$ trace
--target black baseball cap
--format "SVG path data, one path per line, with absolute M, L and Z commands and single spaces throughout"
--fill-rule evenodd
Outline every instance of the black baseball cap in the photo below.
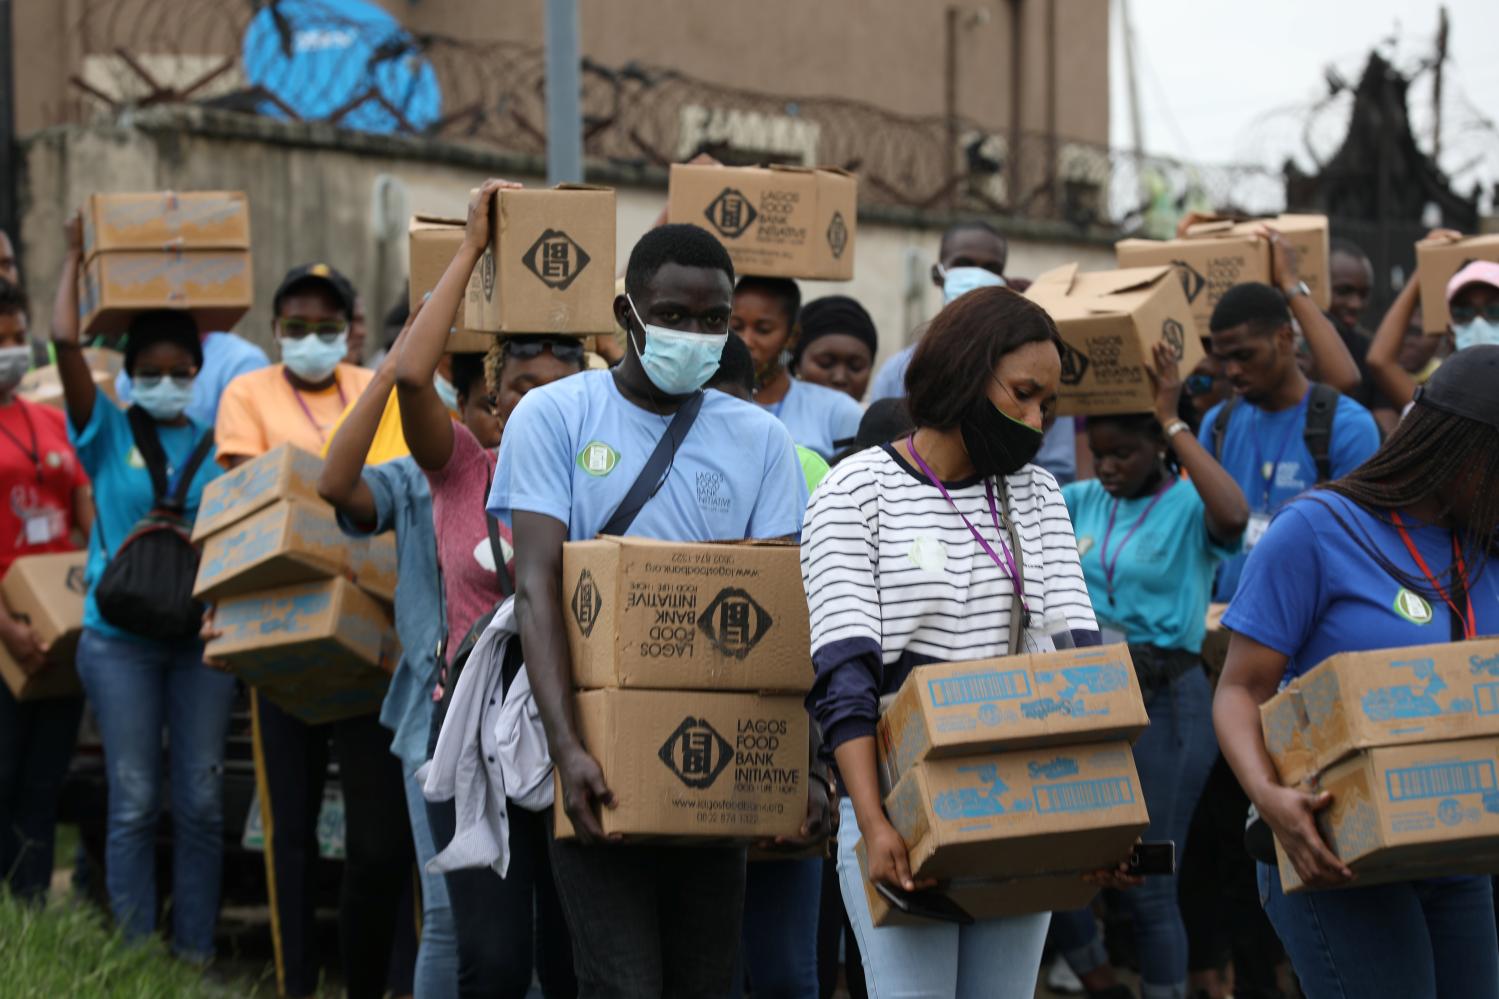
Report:
M 1417 403 L 1449 414 L 1467 418 L 1499 429 L 1499 395 L 1493 388 L 1499 381 L 1499 345 L 1482 344 L 1468 347 L 1453 354 L 1440 365 L 1425 385 L 1418 388 L 1414 398 Z
M 353 319 L 355 293 L 352 285 L 344 275 L 330 265 L 322 262 L 316 262 L 297 266 L 288 271 L 275 293 L 273 300 L 273 312 L 279 315 L 282 302 L 292 291 L 300 287 L 316 284 L 331 290 L 347 318 Z

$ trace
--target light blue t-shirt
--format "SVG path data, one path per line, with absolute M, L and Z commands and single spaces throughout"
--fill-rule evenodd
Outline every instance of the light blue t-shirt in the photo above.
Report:
M 781 421 L 789 431 L 794 442 L 817 453 L 827 460 L 856 436 L 864 411 L 847 393 L 791 378 L 787 393 L 778 403 L 765 405 L 761 407 Z
M 213 332 L 205 335 L 202 340 L 204 359 L 202 368 L 194 382 L 192 400 L 185 412 L 190 419 L 210 427 L 215 425 L 219 400 L 228 384 L 239 375 L 268 366 L 270 360 L 261 348 L 240 336 L 225 332 Z M 128 405 L 131 400 L 131 379 L 122 370 L 116 379 L 116 392 L 121 402 Z
M 149 471 L 137 450 L 126 413 L 101 396 L 96 400 L 89 423 L 79 431 L 69 419 L 69 435 L 77 454 L 92 483 L 96 510 L 95 524 L 90 538 L 86 571 L 87 591 L 83 623 L 84 627 L 112 637 L 144 641 L 150 640 L 115 627 L 102 618 L 95 600 L 95 589 L 109 560 L 137 523 L 151 511 L 155 496 Z M 168 481 L 175 481 L 176 471 L 187 460 L 204 435 L 212 435 L 212 428 L 190 420 L 188 425 L 175 427 L 158 424 L 156 429 L 168 462 Z M 189 526 L 195 519 L 204 486 L 222 473 L 211 448 L 194 476 L 187 493 L 186 520 Z
M 618 391 L 612 371 L 587 371 L 527 392 L 506 424 L 487 509 L 509 526 L 512 509 L 542 514 L 567 524 L 570 541 L 595 538 L 621 503 L 665 431 L 671 418 L 636 407 Z M 671 541 L 720 541 L 798 536 L 808 497 L 791 436 L 782 424 L 759 407 L 707 389 L 700 411 L 657 492 L 640 510 L 628 534 Z
M 1252 515 L 1270 515 L 1317 483 L 1316 464 L 1304 441 L 1306 403 L 1273 413 L 1243 401 L 1234 407 L 1224 434 L 1223 452 L 1215 457 L 1245 493 Z M 1379 448 L 1379 431 L 1369 411 L 1350 398 L 1341 395 L 1334 417 L 1329 452 L 1332 478 L 1340 477 L 1362 464 Z M 1236 556 L 1223 563 L 1213 595 L 1218 602 L 1228 602 L 1235 593 L 1246 555 Z M 1224 402 L 1206 413 L 1199 432 L 1200 443 L 1212 454 L 1214 446 L 1213 425 Z M 1254 545 L 1254 524 L 1245 539 L 1246 550 Z M 1267 464 L 1273 467 L 1268 487 L 1261 469 Z
M 1223 620 L 1226 627 L 1290 657 L 1285 680 L 1301 675 L 1333 654 L 1448 642 L 1452 635 L 1452 612 L 1441 599 L 1427 600 L 1405 589 L 1360 546 L 1355 536 L 1418 581 L 1424 578 L 1393 525 L 1343 497 L 1321 490 L 1293 502 L 1280 512 L 1247 559 L 1238 590 Z M 1488 564 L 1468 581 L 1479 636 L 1499 634 L 1499 574 Z M 1431 572 L 1441 581 L 1454 560 L 1450 532 L 1406 519 L 1406 527 Z
M 429 485 L 425 474 L 409 456 L 364 469 L 363 479 L 373 494 L 377 520 L 368 531 L 339 513 L 338 524 L 350 537 L 362 537 L 394 532 L 398 573 L 394 611 L 395 625 L 402 648 L 402 657 L 393 675 L 380 712 L 380 722 L 394 733 L 391 750 L 409 773 L 425 762 L 433 710 L 432 694 L 438 677 L 437 645 L 443 636 L 445 618 Z
M 869 392 L 868 402 L 872 403 L 887 398 L 902 398 L 906 395 L 905 384 L 905 376 L 915 349 L 914 344 L 904 348 L 888 359 L 877 372 Z
M 1204 503 L 1192 483 L 1177 479 L 1130 537 L 1131 530 L 1150 505 L 1153 495 L 1118 501 L 1112 531 L 1108 523 L 1116 502 L 1095 479 L 1066 485 L 1062 491 L 1077 537 L 1080 560 L 1094 612 L 1102 625 L 1124 632 L 1128 642 L 1199 653 L 1205 633 L 1205 621 L 1216 565 L 1237 552 L 1240 542 L 1225 546 L 1213 540 L 1206 527 Z M 1114 596 L 1111 600 L 1101 557 L 1106 536 L 1110 563 L 1114 568 Z

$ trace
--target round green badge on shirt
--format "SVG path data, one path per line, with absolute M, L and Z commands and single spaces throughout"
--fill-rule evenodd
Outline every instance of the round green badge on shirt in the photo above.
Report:
M 595 441 L 588 443 L 578 455 L 576 460 L 579 468 L 590 475 L 597 477 L 607 476 L 618 465 L 619 453 L 606 443 Z
M 1397 593 L 1393 606 L 1394 610 L 1402 617 L 1414 624 L 1423 625 L 1430 623 L 1433 617 L 1432 607 L 1422 596 L 1402 587 Z

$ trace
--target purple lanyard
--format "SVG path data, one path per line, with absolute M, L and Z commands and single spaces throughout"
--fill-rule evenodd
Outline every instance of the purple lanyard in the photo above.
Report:
M 1116 499 L 1111 508 L 1107 526 L 1100 549 L 1100 560 L 1105 578 L 1108 599 L 1111 607 L 1114 603 L 1114 582 L 1115 572 L 1121 553 L 1158 503 L 1177 481 L 1168 475 L 1166 479 L 1115 550 L 1112 562 L 1108 558 L 1109 545 L 1120 501 Z
M 1025 609 L 1025 615 L 1029 618 L 1029 609 L 1025 599 L 1023 579 L 1017 569 L 1013 556 L 1004 540 L 1005 531 L 1001 526 L 992 479 L 985 479 L 985 492 L 992 519 L 998 536 L 1003 559 L 995 551 L 989 543 L 956 505 L 945 487 L 922 458 L 916 448 L 913 433 L 906 440 L 909 451 L 919 467 L 963 521 L 968 530 L 991 559 L 1011 581 Z

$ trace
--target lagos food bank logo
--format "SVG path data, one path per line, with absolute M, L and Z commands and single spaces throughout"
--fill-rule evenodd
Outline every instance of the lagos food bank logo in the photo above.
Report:
M 733 757 L 733 746 L 715 730 L 707 720 L 687 716 L 661 747 L 658 754 L 663 763 L 689 788 L 702 789 L 710 787 L 727 766 Z
M 481 284 L 486 301 L 493 299 L 496 277 L 496 267 L 493 249 L 485 251 L 480 263 L 480 274 Z
M 1171 263 L 1175 268 L 1189 304 L 1194 303 L 1206 286 L 1206 278 L 1189 264 L 1181 260 L 1172 260 Z
M 1175 360 L 1181 361 L 1184 356 L 1185 348 L 1185 333 L 1182 324 L 1174 318 L 1168 318 L 1163 323 L 1161 331 L 1161 340 L 1171 348 Z
M 698 627 L 708 638 L 715 648 L 724 655 L 741 660 L 756 646 L 773 624 L 771 616 L 745 590 L 730 587 L 720 592 L 703 611 L 698 620 Z
M 538 238 L 522 258 L 524 265 L 541 281 L 555 290 L 566 290 L 589 264 L 591 258 L 577 242 L 563 230 L 546 229 Z
M 571 608 L 575 619 L 584 638 L 590 637 L 602 607 L 602 599 L 590 570 L 584 569 L 581 573 L 571 600 Z
M 70 592 L 82 595 L 87 593 L 87 583 L 85 570 L 84 566 L 73 566 L 68 569 L 65 579 L 65 588 Z
M 1432 608 L 1428 601 L 1415 592 L 1402 588 L 1397 592 L 1392 608 L 1402 617 L 1415 625 L 1425 625 L 1430 623 L 1433 617 Z
M 848 236 L 848 230 L 841 212 L 835 211 L 829 224 L 827 235 L 828 245 L 835 258 L 840 258 L 847 244 Z
M 1082 382 L 1090 362 L 1088 357 L 1070 344 L 1063 341 L 1061 345 L 1061 381 L 1064 385 L 1075 386 Z
M 576 463 L 581 470 L 594 477 L 604 477 L 613 471 L 619 460 L 619 453 L 605 442 L 592 441 L 577 455 Z
M 758 213 L 748 198 L 736 188 L 726 188 L 708 204 L 705 210 L 705 216 L 720 234 L 729 238 L 737 238 L 745 232 L 757 217 Z

